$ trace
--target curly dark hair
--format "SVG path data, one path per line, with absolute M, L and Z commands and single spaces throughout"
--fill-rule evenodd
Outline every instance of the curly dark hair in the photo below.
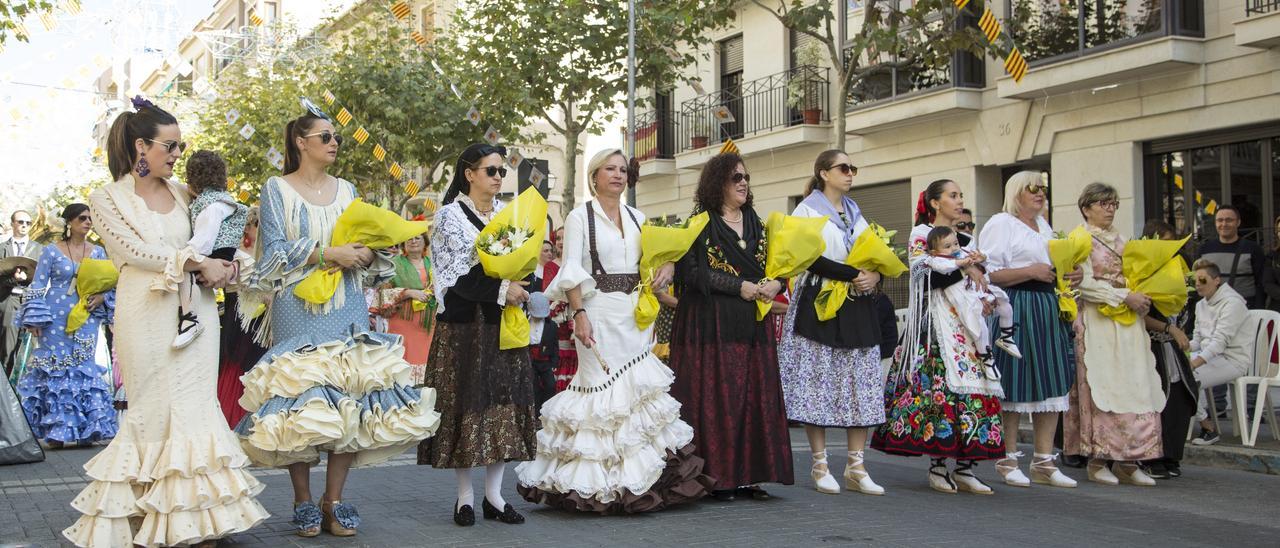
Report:
M 734 171 L 739 164 L 745 165 L 741 156 L 737 153 L 721 153 L 709 159 L 702 169 L 695 193 L 695 203 L 693 213 L 706 212 L 720 212 L 723 205 L 725 187 L 731 183 L 731 179 Z M 747 199 L 742 208 L 751 208 L 753 203 L 753 194 L 748 186 Z
M 194 153 L 186 164 L 186 182 L 193 193 L 197 195 L 207 189 L 227 191 L 227 176 L 226 165 L 220 155 L 210 150 L 201 150 Z

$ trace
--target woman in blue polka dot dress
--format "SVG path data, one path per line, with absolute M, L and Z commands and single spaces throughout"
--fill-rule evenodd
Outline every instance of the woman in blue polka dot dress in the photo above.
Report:
M 259 252 L 250 291 L 242 291 L 240 307 L 252 311 L 263 290 L 272 295 L 267 316 L 269 349 L 252 370 L 243 376 L 244 392 L 238 403 L 249 412 L 236 428 L 248 456 L 258 465 L 288 467 L 294 490 L 294 522 L 299 536 L 312 537 L 324 530 L 336 536 L 354 536 L 360 521 L 354 505 L 341 499 L 349 467 L 385 462 L 433 434 L 439 425 L 434 389 L 413 387 L 400 336 L 371 331 L 362 287 L 388 281 L 396 272 L 389 253 L 354 244 L 333 246 L 329 242 L 338 217 L 357 198 L 353 184 L 325 173 L 335 160 L 341 140 L 329 119 L 315 110 L 288 124 L 285 130 L 286 159 L 282 177 L 272 177 L 263 185 L 260 200 Z M 298 299 L 292 290 L 308 275 L 322 268 L 342 271 L 341 282 L 333 298 L 321 306 Z M 319 462 L 321 452 L 328 454 L 325 489 L 319 507 L 313 502 L 309 479 L 311 466 Z
M 86 242 L 86 236 L 93 226 L 88 205 L 74 202 L 65 208 L 61 216 L 65 223 L 60 241 L 43 249 L 19 320 L 32 334 L 38 345 L 29 358 L 26 370 L 18 384 L 22 405 L 35 435 L 53 448 L 67 444 L 86 444 L 114 437 L 118 427 L 112 396 L 105 375 L 107 368 L 94 362 L 100 325 L 110 323 L 114 306 L 114 290 L 89 297 L 87 307 L 91 312 L 87 321 L 73 333 L 66 332 L 68 314 L 79 299 L 75 286 L 79 264 L 84 258 L 106 259 L 103 248 Z

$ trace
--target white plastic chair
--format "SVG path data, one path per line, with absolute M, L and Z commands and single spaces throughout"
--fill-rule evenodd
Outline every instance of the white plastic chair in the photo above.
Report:
M 1275 410 L 1267 399 L 1270 386 L 1280 386 L 1280 359 L 1275 358 L 1280 340 L 1280 312 L 1268 310 L 1250 310 L 1248 314 L 1249 322 L 1256 322 L 1257 327 L 1253 361 L 1245 374 L 1233 381 L 1232 386 L 1235 425 L 1239 430 L 1243 444 L 1252 448 L 1256 443 L 1264 407 L 1269 416 L 1269 425 L 1274 439 L 1280 440 L 1280 424 L 1277 424 Z M 1247 400 L 1247 389 L 1248 385 L 1258 385 L 1251 422 L 1246 422 Z

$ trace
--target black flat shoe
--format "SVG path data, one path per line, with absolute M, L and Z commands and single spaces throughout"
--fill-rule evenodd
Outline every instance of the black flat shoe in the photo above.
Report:
M 745 486 L 736 488 L 736 494 L 739 496 L 748 497 L 754 500 L 761 501 L 768 500 L 772 497 L 769 493 L 759 486 Z
M 471 505 L 464 505 L 459 509 L 455 502 L 455 512 L 453 518 L 455 523 L 460 526 L 473 526 L 475 523 L 475 514 Z
M 521 524 L 525 522 L 524 516 L 515 511 L 509 503 L 505 504 L 503 510 L 500 512 L 485 498 L 482 503 L 483 514 L 485 519 L 496 519 L 504 523 L 511 524 Z
M 710 492 L 710 496 L 722 502 L 731 502 L 735 500 L 735 489 L 728 489 L 726 490 L 714 490 Z

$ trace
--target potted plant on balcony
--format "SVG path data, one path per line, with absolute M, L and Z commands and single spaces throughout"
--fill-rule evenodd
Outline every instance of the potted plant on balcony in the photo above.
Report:
M 694 115 L 690 120 L 691 140 L 691 149 L 700 149 L 706 147 L 713 130 L 713 123 L 711 113 L 707 112 Z
M 815 70 L 820 64 L 822 60 L 822 51 L 819 44 L 815 41 L 810 41 L 799 48 L 796 53 L 797 66 L 786 86 L 788 107 L 801 110 L 804 124 L 818 124 L 821 119 L 823 105 L 821 103 L 822 96 L 821 87 L 826 83 L 818 78 Z

